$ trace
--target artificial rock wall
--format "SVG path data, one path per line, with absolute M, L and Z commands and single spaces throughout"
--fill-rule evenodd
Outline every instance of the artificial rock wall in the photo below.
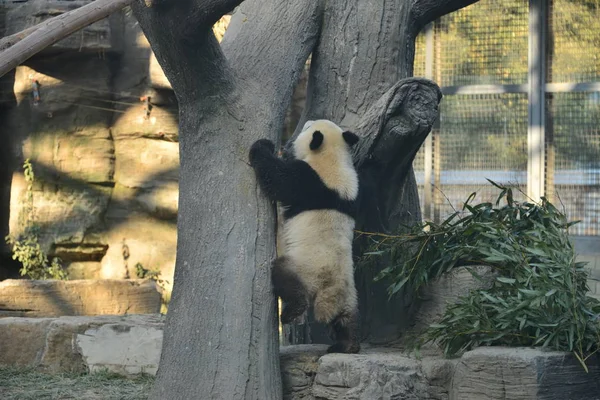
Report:
M 0 134 L 4 143 L 0 171 L 0 234 L 17 234 L 23 229 L 21 210 L 25 201 L 26 185 L 21 167 L 24 159 L 32 160 L 36 177 L 33 200 L 35 220 L 42 227 L 42 244 L 50 253 L 61 257 L 73 278 L 135 278 L 135 267 L 139 262 L 146 269 L 161 269 L 163 278 L 171 283 L 175 259 L 179 164 L 176 99 L 131 11 L 126 9 L 59 42 L 0 80 Z M 22 2 L 3 2 L 0 6 L 0 37 L 13 34 L 66 11 L 87 4 L 89 0 L 31 0 Z M 39 82 L 40 101 L 36 104 L 32 91 L 33 81 Z M 149 96 L 152 107 L 149 111 L 143 96 Z M 6 255 L 9 250 L 2 241 L 1 251 Z
M 139 263 L 146 269 L 161 271 L 169 295 L 175 261 L 179 157 L 178 153 L 177 102 L 171 87 L 130 10 L 125 9 L 74 34 L 42 52 L 12 73 L 0 78 L 0 137 L 4 145 L 0 146 L 0 236 L 19 233 L 23 228 L 21 211 L 26 195 L 22 165 L 25 158 L 32 161 L 36 178 L 34 190 L 35 220 L 42 228 L 42 245 L 53 255 L 61 257 L 73 279 L 90 278 L 135 278 L 135 266 Z M 10 35 L 74 8 L 87 4 L 91 0 L 20 0 L 13 2 L 0 2 L 0 37 Z M 304 105 L 307 71 L 303 72 L 286 119 L 285 139 L 293 132 Z M 0 241 L 0 280 L 9 275 L 1 260 L 9 259 L 10 252 L 4 241 Z M 217 38 L 222 38 L 229 21 L 227 14 L 213 27 Z M 34 105 L 33 80 L 39 84 L 40 101 Z M 144 99 L 149 97 L 151 105 L 150 111 Z

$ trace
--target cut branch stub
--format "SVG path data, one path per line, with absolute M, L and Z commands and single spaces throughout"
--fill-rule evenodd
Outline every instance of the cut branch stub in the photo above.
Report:
M 396 233 L 421 219 L 416 182 L 412 168 L 414 157 L 433 125 L 438 115 L 438 107 L 442 96 L 439 88 L 435 83 L 425 79 L 409 78 L 398 82 L 392 87 L 366 112 L 357 125 L 356 132 L 363 136 L 354 154 L 361 182 L 361 193 L 356 225 L 357 230 L 372 232 Z M 384 343 L 397 339 L 399 333 L 407 329 L 415 309 L 414 300 L 410 292 L 402 292 L 389 300 L 386 282 L 374 282 L 374 277 L 386 266 L 383 258 L 377 265 L 357 270 L 355 275 L 356 283 L 359 293 L 359 305 L 361 312 L 362 338 L 374 343 Z M 363 238 L 355 242 L 354 250 L 358 256 L 369 247 L 370 242 Z
M 398 82 L 383 95 L 362 117 L 357 127 L 357 133 L 363 136 L 355 150 L 354 157 L 361 181 L 362 191 L 360 208 L 356 226 L 366 229 L 383 232 L 395 230 L 398 222 L 408 223 L 419 218 L 415 215 L 409 216 L 400 215 L 407 212 L 402 202 L 407 177 L 413 180 L 412 163 L 416 153 L 432 128 L 438 114 L 438 108 L 442 95 L 440 89 L 434 82 L 420 78 L 407 78 Z
M 438 106 L 442 96 L 440 89 L 435 83 L 429 80 L 420 78 L 408 78 L 400 81 L 385 93 L 364 115 L 356 128 L 357 132 L 363 138 L 355 150 L 355 162 L 359 169 L 372 160 L 382 166 L 400 162 L 416 152 L 431 129 L 438 115 Z

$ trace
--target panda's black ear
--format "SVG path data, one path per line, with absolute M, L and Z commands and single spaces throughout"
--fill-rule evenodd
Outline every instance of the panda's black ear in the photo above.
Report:
M 349 131 L 344 131 L 342 134 L 344 139 L 349 146 L 351 147 L 359 141 L 359 136 Z
M 313 136 L 311 141 L 310 144 L 310 149 L 314 151 L 315 150 L 316 150 L 320 147 L 323 142 L 324 137 L 322 133 L 317 130 L 313 132 Z

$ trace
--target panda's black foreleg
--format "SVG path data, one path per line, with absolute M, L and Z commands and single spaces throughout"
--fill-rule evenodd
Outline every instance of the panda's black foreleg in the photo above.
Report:
M 357 353 L 360 351 L 359 328 L 359 315 L 358 310 L 354 310 L 351 312 L 345 312 L 334 318 L 330 325 L 332 337 L 336 342 L 327 349 L 327 353 Z
M 282 299 L 283 303 L 283 309 L 281 313 L 281 320 L 282 324 L 289 324 L 304 313 L 308 306 L 308 296 L 305 286 L 297 275 L 290 266 L 291 260 L 285 256 L 277 258 L 273 263 L 272 274 L 272 281 L 274 289 L 274 294 Z

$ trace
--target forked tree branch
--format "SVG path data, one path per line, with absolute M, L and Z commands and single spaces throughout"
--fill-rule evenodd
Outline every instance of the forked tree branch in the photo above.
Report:
M 321 1 L 309 0 L 295 0 L 282 7 L 281 0 L 245 1 L 233 15 L 226 33 L 221 43 L 223 50 L 240 85 L 248 92 L 248 96 L 282 118 L 273 120 L 275 126 L 281 126 L 287 109 L 291 101 L 294 88 L 310 54 L 313 50 L 318 40 L 323 8 Z M 255 43 L 262 43 L 258 49 Z
M 233 76 L 221 48 L 214 35 L 212 25 L 244 0 L 137 0 L 132 5 L 134 13 L 151 45 L 152 49 L 179 99 L 181 104 L 189 104 L 195 99 L 210 97 L 218 98 L 231 91 Z M 181 102 L 184 97 L 190 100 Z
M 0 77 L 4 75 L 39 52 L 75 32 L 102 19 L 132 3 L 135 0 L 95 0 L 94 2 L 47 20 L 38 25 L 6 38 L 0 44 L 9 48 L 0 53 Z

